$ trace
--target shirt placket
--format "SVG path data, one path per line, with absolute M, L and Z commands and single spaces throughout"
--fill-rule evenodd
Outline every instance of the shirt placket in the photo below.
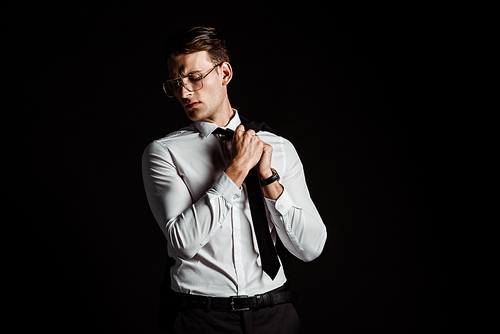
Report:
M 232 235 L 233 237 L 234 266 L 236 275 L 237 287 L 238 295 L 242 295 L 246 294 L 245 290 L 246 284 L 246 277 L 243 264 L 242 251 L 241 220 L 238 213 L 237 213 L 240 208 L 236 209 L 233 207 L 232 211 L 233 231 Z M 242 206 L 241 202 L 242 198 L 238 199 L 237 206 Z
M 233 251 L 234 267 L 236 278 L 237 295 L 242 295 L 246 294 L 246 277 L 244 269 L 242 250 L 242 231 L 241 224 L 242 224 L 239 212 L 242 212 L 244 205 L 245 196 L 241 196 L 233 206 L 231 209 L 232 235 Z M 231 155 L 231 142 L 227 140 L 221 140 L 225 162 L 225 164 L 229 163 Z

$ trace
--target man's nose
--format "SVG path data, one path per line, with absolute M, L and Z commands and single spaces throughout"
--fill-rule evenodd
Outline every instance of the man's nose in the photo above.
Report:
M 186 89 L 187 88 L 183 85 L 180 87 L 181 91 L 181 96 L 182 98 L 186 98 L 192 95 L 193 92 L 190 91 Z

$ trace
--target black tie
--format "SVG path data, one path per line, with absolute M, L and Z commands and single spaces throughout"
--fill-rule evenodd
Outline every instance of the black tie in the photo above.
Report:
M 255 165 L 249 172 L 245 180 L 249 201 L 254 230 L 259 248 L 263 270 L 274 280 L 280 268 L 280 263 L 270 234 L 264 203 L 264 198 L 260 183 L 260 177 Z M 228 141 L 232 139 L 234 132 L 230 130 L 226 130 L 218 128 L 212 133 L 217 134 L 225 135 Z M 250 128 L 257 132 L 262 128 L 263 128 L 262 123 L 253 123 L 247 123 L 246 130 Z M 256 124 L 261 126 L 252 126 Z

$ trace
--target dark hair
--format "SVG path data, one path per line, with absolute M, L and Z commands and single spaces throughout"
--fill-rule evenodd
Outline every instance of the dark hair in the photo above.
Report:
M 226 40 L 221 35 L 215 28 L 203 26 L 196 26 L 173 34 L 166 42 L 164 51 L 167 62 L 179 55 L 193 53 L 201 51 L 207 51 L 211 62 L 215 65 L 225 61 L 229 63 L 229 52 Z

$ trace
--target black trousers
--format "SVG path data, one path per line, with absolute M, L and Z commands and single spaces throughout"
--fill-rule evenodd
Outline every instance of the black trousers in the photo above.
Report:
M 202 309 L 190 308 L 183 308 L 178 310 L 173 325 L 173 334 L 222 334 L 226 333 L 237 334 L 296 334 L 300 333 L 300 321 L 295 309 L 291 303 L 286 303 L 258 309 L 253 309 L 246 311 L 229 312 L 227 311 L 206 311 Z

